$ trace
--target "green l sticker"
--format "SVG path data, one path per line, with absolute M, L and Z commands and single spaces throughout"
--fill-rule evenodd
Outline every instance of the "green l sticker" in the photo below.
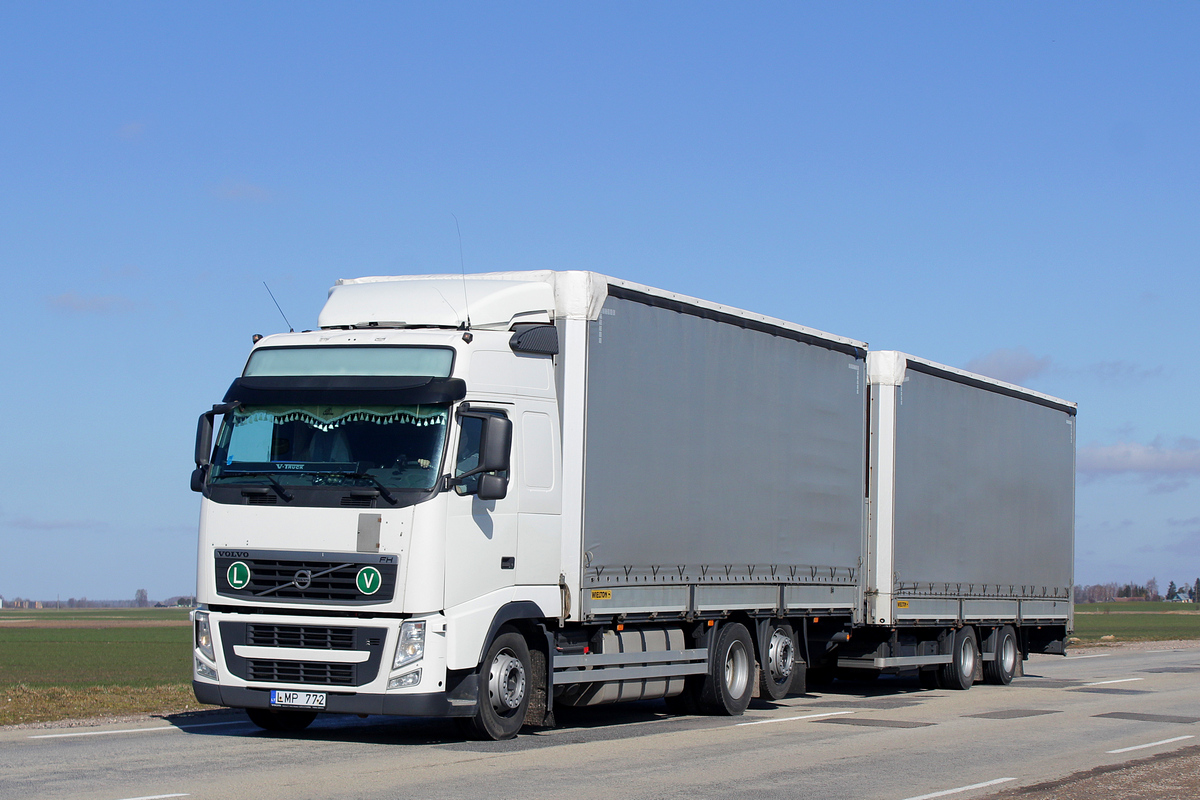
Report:
M 230 565 L 227 571 L 227 579 L 230 586 L 234 589 L 244 589 L 250 582 L 250 570 L 247 564 L 241 561 L 237 561 Z
M 356 583 L 357 587 L 362 594 L 371 595 L 378 591 L 382 583 L 381 574 L 377 569 L 371 566 L 366 566 L 359 570 L 356 579 Z

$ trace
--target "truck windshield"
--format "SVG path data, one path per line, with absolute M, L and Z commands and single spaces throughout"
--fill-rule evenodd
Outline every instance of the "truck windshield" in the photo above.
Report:
M 445 443 L 448 414 L 447 405 L 377 407 L 351 406 L 243 406 L 226 415 L 217 441 L 210 480 L 214 483 L 262 483 L 266 476 L 286 486 L 324 486 L 382 485 L 388 488 L 426 490 L 435 487 Z

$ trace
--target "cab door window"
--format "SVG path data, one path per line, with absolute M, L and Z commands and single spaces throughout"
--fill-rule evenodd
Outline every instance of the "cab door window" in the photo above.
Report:
M 473 412 L 470 416 L 464 415 L 460 417 L 460 435 L 454 477 L 458 478 L 476 468 L 479 463 L 484 416 L 504 416 L 503 414 L 488 412 Z M 503 478 L 509 477 L 506 470 L 497 472 L 476 474 L 464 479 L 454 487 L 459 496 L 477 493 L 480 474 L 493 474 Z

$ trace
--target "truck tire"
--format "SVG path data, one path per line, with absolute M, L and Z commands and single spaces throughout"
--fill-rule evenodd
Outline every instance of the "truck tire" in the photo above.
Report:
M 790 693 L 794 677 L 797 673 L 797 646 L 794 631 L 787 623 L 772 623 L 767 626 L 760 656 L 760 698 L 779 701 Z
M 699 699 L 703 710 L 708 714 L 732 716 L 741 715 L 749 704 L 753 693 L 755 665 L 753 642 L 745 626 L 737 622 L 724 625 L 718 631 L 715 645 L 709 656 L 709 669 L 702 686 Z
M 317 713 L 297 710 L 282 710 L 255 708 L 247 708 L 246 712 L 252 723 L 265 730 L 276 732 L 298 732 L 308 727 L 316 719 Z
M 961 690 L 968 690 L 974 682 L 974 675 L 978 660 L 979 651 L 975 631 L 971 626 L 964 626 L 954 632 L 950 663 L 943 666 L 941 670 L 941 688 Z
M 479 673 L 479 696 L 475 716 L 461 719 L 460 724 L 469 735 L 485 740 L 501 740 L 514 738 L 523 725 L 532 690 L 532 670 L 529 650 L 524 638 L 515 629 L 503 627 L 486 652 Z
M 1005 626 L 996 634 L 995 655 L 995 660 L 983 663 L 983 676 L 987 683 L 997 685 L 1010 685 L 1015 675 L 1019 657 L 1015 633 L 1010 626 Z

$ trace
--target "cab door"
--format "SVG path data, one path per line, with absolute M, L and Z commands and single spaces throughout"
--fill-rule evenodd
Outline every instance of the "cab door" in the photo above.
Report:
M 449 608 L 513 584 L 519 556 L 517 549 L 517 527 L 519 498 L 513 468 L 519 461 L 511 451 L 508 455 L 509 471 L 484 473 L 506 479 L 508 484 L 507 495 L 500 499 L 483 500 L 479 498 L 480 474 L 463 478 L 480 464 L 482 434 L 488 417 L 510 417 L 506 409 L 474 407 L 457 415 L 457 438 L 452 476 L 459 481 L 449 492 L 447 515 L 445 606 Z M 519 447 L 520 437 L 515 429 L 511 447 Z M 514 429 L 520 422 L 513 418 Z

